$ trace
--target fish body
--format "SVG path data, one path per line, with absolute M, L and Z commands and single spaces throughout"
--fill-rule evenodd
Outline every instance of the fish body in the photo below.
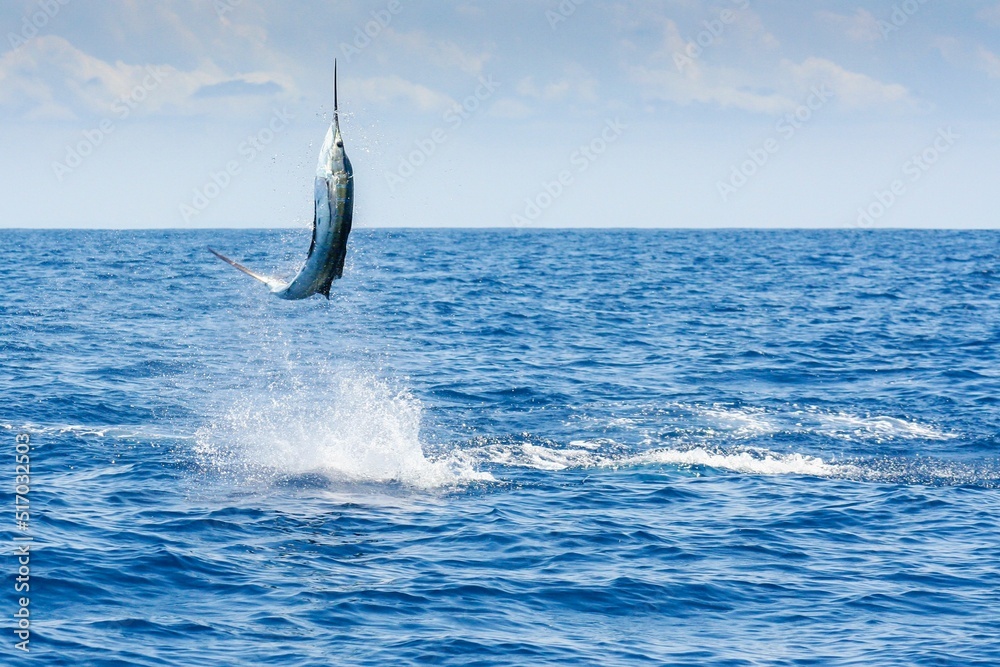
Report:
M 307 257 L 299 272 L 288 282 L 258 273 L 210 248 L 214 255 L 248 275 L 266 284 L 277 297 L 290 300 L 302 299 L 320 293 L 328 298 L 333 281 L 342 277 L 347 251 L 347 243 L 353 220 L 353 170 L 345 151 L 339 126 L 336 63 L 334 73 L 334 115 L 325 137 L 319 157 L 314 183 L 314 215 L 312 239 Z

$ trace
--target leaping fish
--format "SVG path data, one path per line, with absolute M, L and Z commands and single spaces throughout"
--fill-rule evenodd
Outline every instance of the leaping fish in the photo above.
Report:
M 276 297 L 292 300 L 306 298 L 316 293 L 329 297 L 332 280 L 342 277 L 353 213 L 353 170 L 345 151 L 339 125 L 337 90 L 337 69 L 335 60 L 334 75 L 334 114 L 320 153 L 314 185 L 315 208 L 312 241 L 304 265 L 290 282 L 258 273 L 208 247 L 215 256 L 250 276 L 266 284 Z

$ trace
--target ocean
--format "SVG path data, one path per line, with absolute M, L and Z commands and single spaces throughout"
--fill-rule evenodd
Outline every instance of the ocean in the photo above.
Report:
M 207 244 L 264 273 L 294 274 L 308 247 L 308 230 L 86 231 L 0 229 L 1 430 L 6 476 L 3 665 L 998 665 L 1000 655 L 1000 233 L 967 231 L 355 230 L 345 272 L 327 299 L 286 302 L 208 254 Z

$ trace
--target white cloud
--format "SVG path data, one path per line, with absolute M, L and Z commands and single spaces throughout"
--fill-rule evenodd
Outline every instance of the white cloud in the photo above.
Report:
M 511 98 L 502 98 L 492 105 L 489 112 L 491 116 L 502 118 L 518 120 L 526 118 L 532 115 L 532 109 L 522 101 Z
M 955 65 L 960 56 L 961 44 L 958 39 L 950 36 L 941 36 L 933 39 L 933 46 L 940 53 L 944 60 Z
M 944 60 L 954 66 L 966 69 L 972 69 L 984 72 L 991 78 L 1000 78 L 1000 56 L 981 45 L 971 46 L 954 37 L 947 36 L 937 38 L 934 43 L 934 47 L 938 50 Z
M 641 62 L 626 67 L 630 80 L 638 86 L 641 94 L 646 99 L 672 102 L 683 105 L 695 103 L 716 104 L 723 107 L 732 107 L 756 112 L 776 113 L 789 107 L 790 101 L 772 91 L 767 91 L 762 82 L 745 72 L 707 63 L 705 48 L 699 52 L 689 50 L 690 42 L 682 36 L 676 23 L 670 19 L 660 19 L 661 39 L 658 46 L 643 57 L 637 44 L 627 41 L 622 46 Z M 706 48 L 719 47 L 716 42 Z M 689 53 L 696 53 L 698 57 L 689 57 Z
M 882 35 L 878 21 L 868 10 L 858 8 L 854 14 L 848 15 L 843 15 L 828 11 L 817 11 L 817 17 L 820 22 L 829 25 L 852 41 L 859 42 L 875 42 L 882 39 Z
M 411 82 L 395 75 L 354 80 L 350 82 L 354 97 L 360 101 L 384 105 L 394 104 L 402 100 L 422 111 L 443 111 L 448 108 L 455 106 L 456 102 L 449 96 L 435 91 L 423 85 Z
M 1000 2 L 996 5 L 981 9 L 977 14 L 977 18 L 994 27 L 1000 27 Z
M 580 68 L 572 67 L 565 77 L 542 84 L 537 84 L 533 76 L 524 77 L 517 83 L 516 92 L 522 96 L 545 102 L 561 102 L 569 100 L 576 100 L 591 103 L 598 99 L 597 91 L 598 85 L 597 80 L 587 74 Z
M 1000 78 L 1000 56 L 998 56 L 984 47 L 980 46 L 977 51 L 977 55 L 980 68 L 988 74 L 992 78 Z
M 683 105 L 695 103 L 715 104 L 724 108 L 736 108 L 754 112 L 774 114 L 795 108 L 794 101 L 776 92 L 759 92 L 749 85 L 742 85 L 734 72 L 715 68 L 707 71 L 704 67 L 696 75 L 685 75 L 676 69 L 635 66 L 630 69 L 630 77 L 634 83 L 638 84 L 645 98 L 673 102 Z
M 481 74 L 485 63 L 489 60 L 490 56 L 489 52 L 473 53 L 466 52 L 453 41 L 437 39 L 431 37 L 422 31 L 400 32 L 390 27 L 385 29 L 384 36 L 385 43 L 399 48 L 409 53 L 420 57 L 440 67 L 449 68 L 455 68 L 470 74 Z
M 735 41 L 745 48 L 753 48 L 767 50 L 773 50 L 780 47 L 780 43 L 777 37 L 765 27 L 763 20 L 757 13 L 749 9 L 733 11 L 736 17 L 731 27 L 733 37 Z
M 112 116 L 125 100 L 131 115 L 185 115 L 201 113 L 228 113 L 235 107 L 247 107 L 245 93 L 254 92 L 249 96 L 262 98 L 263 105 L 278 97 L 287 98 L 295 93 L 294 82 L 287 75 L 259 72 L 231 75 L 206 59 L 195 70 L 183 71 L 171 65 L 111 63 L 84 52 L 61 37 L 46 35 L 31 39 L 18 49 L 0 55 L 0 106 L 22 117 L 32 119 L 71 119 L 89 115 Z M 201 95 L 197 93 L 215 88 L 223 94 Z
M 736 62 L 734 55 L 713 42 L 699 52 L 690 50 L 688 41 L 683 39 L 675 23 L 667 18 L 663 23 L 663 35 L 661 46 L 647 55 L 645 61 L 627 67 L 631 80 L 638 85 L 645 99 L 671 102 L 682 105 L 700 103 L 761 113 L 776 114 L 794 110 L 810 92 L 812 86 L 825 85 L 834 92 L 839 107 L 847 109 L 878 108 L 914 108 L 915 102 L 904 85 L 881 82 L 864 74 L 850 71 L 827 59 L 810 57 L 799 63 L 786 59 L 775 62 L 763 53 L 754 58 L 746 57 L 747 64 L 717 64 L 721 58 L 732 58 Z M 761 29 L 756 34 L 769 34 Z
M 830 60 L 814 57 L 810 57 L 800 64 L 783 61 L 781 67 L 783 74 L 788 76 L 792 90 L 805 91 L 817 85 L 826 85 L 834 91 L 840 106 L 851 109 L 884 108 L 902 108 L 915 106 L 915 102 L 904 85 L 898 84 L 887 84 L 861 73 L 848 71 Z
M 467 18 L 474 18 L 478 19 L 486 15 L 486 13 L 483 7 L 466 2 L 460 4 L 455 7 L 456 13 Z
M 799 64 L 785 59 L 767 73 L 755 73 L 734 68 L 700 65 L 696 69 L 656 68 L 637 66 L 630 69 L 631 79 L 642 88 L 646 97 L 686 105 L 693 103 L 715 104 L 721 107 L 773 114 L 794 110 L 815 86 L 825 85 L 833 91 L 839 107 L 846 109 L 894 108 L 901 109 L 914 108 L 916 104 L 906 87 L 900 84 L 883 83 L 862 73 L 852 72 L 826 59 L 811 57 Z

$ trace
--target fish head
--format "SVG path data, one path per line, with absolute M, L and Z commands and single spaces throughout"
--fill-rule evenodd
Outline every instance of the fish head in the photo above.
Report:
M 339 126 L 339 107 L 337 97 L 337 70 L 335 59 L 334 70 L 334 112 L 332 121 L 327 133 L 321 151 L 316 176 L 328 179 L 335 174 L 345 174 L 349 179 L 352 175 L 351 166 L 346 154 Z
M 344 173 L 351 175 L 351 166 L 346 154 L 342 137 L 340 132 L 339 123 L 335 117 L 328 130 L 320 153 L 316 176 L 328 178 L 335 174 Z

